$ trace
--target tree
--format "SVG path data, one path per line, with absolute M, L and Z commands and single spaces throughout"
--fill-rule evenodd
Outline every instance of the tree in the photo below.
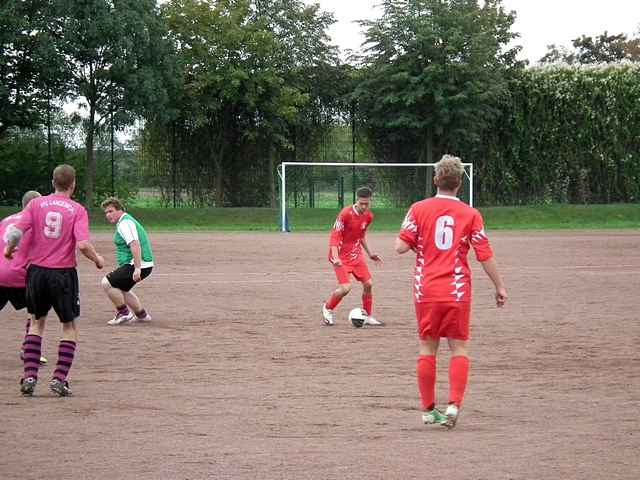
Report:
M 166 29 L 154 0 L 57 0 L 56 5 L 56 18 L 52 25 L 59 53 L 64 60 L 69 77 L 68 88 L 71 96 L 83 98 L 89 113 L 85 122 L 87 168 L 84 187 L 85 201 L 89 207 L 94 204 L 94 185 L 96 170 L 94 139 L 97 129 L 102 128 L 113 111 L 120 116 L 120 122 L 126 122 L 131 114 L 142 114 L 149 111 L 158 112 L 167 101 L 166 82 L 172 71 L 170 56 L 171 51 Z
M 60 59 L 56 55 L 48 26 L 51 12 L 51 0 L 29 0 L 23 1 L 11 0 L 0 3 L 0 138 L 12 127 L 32 128 L 41 123 L 44 112 L 50 110 L 50 97 L 60 95 L 63 75 Z
M 628 39 L 626 34 L 609 35 L 607 31 L 594 38 L 590 36 L 583 35 L 572 40 L 573 50 L 568 49 L 554 45 L 549 45 L 547 53 L 540 59 L 539 63 L 553 63 L 562 62 L 570 64 L 576 63 L 583 64 L 606 63 L 613 63 L 627 60 L 636 62 L 640 60 L 640 38 L 636 38 Z
M 190 180 L 184 186 L 199 203 L 212 203 L 216 206 L 275 203 L 275 164 L 284 152 L 290 151 L 296 143 L 296 129 L 303 124 L 302 116 L 315 109 L 309 106 L 315 102 L 321 103 L 319 89 L 314 87 L 318 78 L 337 64 L 336 50 L 327 44 L 326 28 L 333 20 L 329 14 L 320 14 L 318 5 L 306 6 L 298 0 L 173 0 L 164 5 L 163 10 L 175 41 L 183 75 L 183 90 L 177 93 L 180 99 L 177 120 L 166 126 L 172 141 L 173 173 L 178 163 Z M 213 190 L 213 199 L 206 198 Z
M 457 151 L 478 144 L 491 119 L 498 115 L 500 102 L 509 95 L 508 88 L 509 72 L 522 65 L 514 59 L 520 47 L 506 47 L 518 35 L 511 31 L 515 13 L 506 13 L 499 0 L 480 2 L 473 0 L 386 0 L 382 3 L 383 13 L 380 19 L 360 22 L 366 29 L 366 53 L 362 60 L 363 66 L 362 79 L 356 90 L 355 95 L 371 141 L 380 159 L 386 161 L 414 161 L 431 162 L 443 151 Z

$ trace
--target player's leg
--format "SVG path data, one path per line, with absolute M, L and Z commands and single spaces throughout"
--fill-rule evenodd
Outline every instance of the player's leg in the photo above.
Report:
M 58 349 L 58 358 L 57 362 L 50 385 L 50 390 L 60 396 L 67 396 L 71 395 L 71 391 L 67 379 L 70 370 L 74 360 L 78 339 L 78 329 L 76 320 L 80 315 L 79 287 L 77 273 L 74 269 L 66 269 L 60 273 L 60 284 L 67 286 L 64 290 L 57 293 L 53 306 L 62 324 L 62 335 Z
M 146 311 L 141 302 L 137 296 L 132 290 L 128 292 L 123 292 L 124 300 L 129 309 L 133 312 L 135 316 L 135 320 L 142 321 L 147 321 L 151 320 L 151 315 Z
M 362 307 L 369 316 L 373 315 L 372 314 L 373 302 L 373 297 L 372 293 L 373 283 L 371 277 L 366 281 L 362 282 L 363 291 L 362 296 Z
M 45 326 L 47 314 L 51 307 L 50 297 L 48 292 L 50 281 L 48 276 L 49 270 L 30 265 L 27 274 L 27 282 L 25 298 L 28 313 L 33 317 L 23 343 L 23 360 L 24 366 L 23 377 L 21 381 L 21 391 L 23 395 L 32 395 L 37 382 L 42 350 L 42 338 Z
M 58 358 L 56 366 L 50 386 L 50 389 L 59 396 L 70 396 L 72 393 L 67 380 L 68 375 L 74 360 L 78 337 L 78 329 L 75 321 L 62 322 L 63 333 L 58 348 Z
M 467 303 L 462 303 L 451 309 L 453 317 L 449 322 L 450 327 L 447 336 L 449 346 L 451 353 L 449 365 L 449 397 L 448 406 L 445 413 L 448 419 L 444 426 L 452 429 L 456 424 L 463 401 L 467 385 L 470 366 L 470 362 L 468 350 L 469 327 L 470 305 Z
M 422 409 L 422 419 L 424 424 L 440 424 L 446 421 L 446 416 L 435 407 L 436 364 L 437 352 L 439 345 L 439 338 L 427 337 L 423 339 L 419 339 L 419 354 L 417 362 L 416 374 Z
M 119 325 L 128 322 L 133 319 L 133 315 L 129 310 L 124 297 L 124 292 L 130 290 L 135 284 L 132 278 L 133 272 L 133 265 L 124 265 L 108 274 L 102 279 L 101 284 L 103 289 L 114 306 L 116 310 L 114 318 L 106 322 L 111 325 Z
M 343 265 L 338 267 L 334 266 L 334 270 L 338 283 L 336 288 L 323 305 L 322 309 L 324 324 L 330 326 L 335 324 L 334 310 L 342 300 L 351 290 L 351 284 L 349 278 L 349 269 Z
M 342 300 L 351 290 L 351 283 L 340 283 L 332 293 L 323 306 L 323 316 L 325 324 L 330 326 L 334 324 L 335 320 L 334 314 L 334 310 L 337 306 Z
M 23 339 L 23 346 L 26 341 L 29 334 L 30 329 L 31 325 L 33 322 L 33 318 L 30 316 L 28 316 L 26 321 L 25 330 L 25 335 Z M 43 366 L 48 364 L 48 358 L 41 354 L 40 358 L 39 363 Z M 21 349 L 20 356 L 21 360 L 25 361 L 24 360 L 24 353 L 23 349 Z
M 24 338 L 22 349 L 23 355 L 22 355 L 24 367 L 21 383 L 21 391 L 23 395 L 32 395 L 37 383 L 42 351 L 42 338 L 46 321 L 46 316 L 35 318 L 30 322 L 28 331 Z
M 446 417 L 435 407 L 435 396 L 437 353 L 440 341 L 439 330 L 439 313 L 438 304 L 415 304 L 419 343 L 419 352 L 416 369 L 416 374 L 422 409 L 422 419 L 424 424 L 439 424 L 446 421 Z
M 11 303 L 16 311 L 24 309 L 27 305 L 26 300 L 26 288 L 11 288 L 7 290 L 8 294 L 8 298 Z M 30 314 L 27 318 L 25 328 L 25 334 L 22 345 L 25 343 L 27 335 L 28 335 L 32 320 Z M 48 359 L 41 355 L 39 362 L 40 362 L 40 365 L 45 365 L 48 363 Z M 20 354 L 20 358 L 24 361 L 24 354 L 21 348 Z
M 385 324 L 372 316 L 373 310 L 373 296 L 372 292 L 373 286 L 373 280 L 367 265 L 364 261 L 354 267 L 353 272 L 354 277 L 361 283 L 363 288 L 362 299 L 362 309 L 366 312 L 367 316 L 363 324 L 369 326 L 382 326 Z
M 147 312 L 136 294 L 131 290 L 127 291 L 123 291 L 124 302 L 128 307 L 134 314 L 135 316 L 133 320 L 142 321 L 151 321 L 151 315 Z M 148 277 L 151 272 L 152 268 L 144 268 L 141 272 L 141 281 Z

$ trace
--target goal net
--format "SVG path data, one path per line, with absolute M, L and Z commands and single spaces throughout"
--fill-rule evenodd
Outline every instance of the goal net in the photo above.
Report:
M 323 208 L 340 209 L 355 202 L 355 191 L 362 186 L 369 186 L 374 191 L 373 204 L 374 210 L 387 208 L 406 209 L 414 202 L 435 195 L 436 191 L 433 181 L 434 163 L 333 163 L 311 162 L 283 162 L 278 167 L 280 186 L 280 201 L 279 222 L 281 231 L 288 231 L 290 226 L 288 213 L 293 209 L 310 208 Z M 473 207 L 473 164 L 464 163 L 465 173 L 459 197 Z

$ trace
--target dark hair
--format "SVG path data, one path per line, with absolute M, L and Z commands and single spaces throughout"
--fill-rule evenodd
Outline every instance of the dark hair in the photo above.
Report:
M 112 206 L 117 210 L 124 211 L 124 208 L 120 200 L 114 197 L 110 197 L 106 199 L 101 203 L 101 209 L 105 209 L 110 206 Z
M 369 198 L 371 197 L 373 193 L 371 189 L 368 187 L 364 186 L 359 188 L 356 191 L 356 197 L 359 198 Z
M 76 175 L 75 170 L 72 166 L 65 164 L 61 164 L 54 169 L 53 174 L 53 184 L 55 189 L 59 191 L 64 191 L 69 190 L 72 186 L 75 180 Z

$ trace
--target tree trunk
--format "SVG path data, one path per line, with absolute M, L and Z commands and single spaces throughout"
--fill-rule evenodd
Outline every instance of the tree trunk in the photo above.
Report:
M 90 103 L 90 112 L 86 136 L 86 161 L 87 167 L 85 179 L 85 206 L 88 208 L 92 207 L 94 202 L 94 183 L 96 168 L 96 162 L 94 150 L 95 110 L 95 104 Z
M 48 155 L 47 160 L 48 174 L 52 174 L 51 173 L 53 169 L 52 152 L 52 145 L 51 122 L 51 90 L 47 88 L 47 139 Z
M 215 176 L 214 181 L 215 197 L 215 207 L 221 207 L 224 205 L 224 185 L 223 176 L 224 174 L 223 163 L 225 152 L 225 144 L 226 138 L 224 134 L 224 126 L 223 124 L 221 133 L 219 135 L 219 147 L 216 156 L 214 153 L 214 162 Z M 212 153 L 216 150 L 212 149 Z
M 269 154 L 268 169 L 268 173 L 270 192 L 270 208 L 276 208 L 277 204 L 276 191 L 276 182 L 275 167 L 276 163 L 275 158 L 277 154 L 276 149 L 272 144 L 268 148 Z
M 425 149 L 423 153 L 424 163 L 434 163 L 434 146 L 433 131 L 429 128 L 426 132 L 425 139 L 425 143 L 424 147 Z M 434 170 L 432 166 L 427 168 L 425 183 L 425 197 L 428 198 L 433 196 L 435 187 L 433 183 Z

